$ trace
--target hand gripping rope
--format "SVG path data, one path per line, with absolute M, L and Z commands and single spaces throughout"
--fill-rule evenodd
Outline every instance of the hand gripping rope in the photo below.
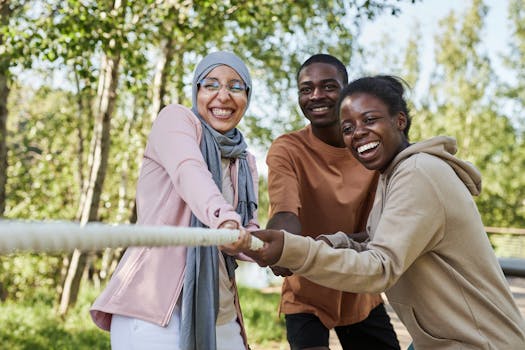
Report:
M 13 221 L 5 220 L 0 220 L 0 254 L 4 254 L 27 251 L 45 252 L 71 251 L 76 248 L 80 250 L 100 250 L 106 248 L 112 248 L 134 246 L 202 246 L 221 245 L 235 242 L 239 238 L 240 230 L 166 226 L 148 226 L 127 224 L 121 225 L 114 225 L 99 223 L 90 223 L 83 225 L 72 222 Z M 256 250 L 263 246 L 263 242 L 253 235 L 250 249 Z

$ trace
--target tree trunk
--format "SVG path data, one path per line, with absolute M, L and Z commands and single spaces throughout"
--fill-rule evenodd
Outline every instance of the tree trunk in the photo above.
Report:
M 118 70 L 120 59 L 120 55 L 114 57 L 104 56 L 102 61 L 97 99 L 97 103 L 93 136 L 92 143 L 92 149 L 90 153 L 90 161 L 91 165 L 90 172 L 84 191 L 83 198 L 80 209 L 80 223 L 85 224 L 88 222 L 97 220 L 99 203 L 107 168 L 110 143 L 110 125 L 116 99 L 116 90 L 118 83 Z M 70 259 L 67 273 L 62 290 L 62 294 L 60 299 L 59 312 L 60 315 L 65 315 L 71 305 L 75 304 L 78 295 L 81 279 L 86 266 L 87 258 L 86 252 L 82 252 L 75 250 Z
M 0 58 L 0 217 L 1 219 L 4 215 L 6 204 L 6 194 L 7 172 L 8 165 L 7 152 L 7 124 L 8 110 L 7 105 L 9 93 L 9 79 L 10 75 L 9 70 L 11 63 L 10 55 L 4 54 Z M 12 12 L 9 1 L 5 0 L 0 2 L 0 24 L 2 28 L 6 26 L 8 22 Z M 7 293 L 1 280 L 0 282 L 0 301 L 5 301 L 7 297 Z M 5 40 L 2 34 L 0 32 L 0 46 L 4 45 Z M 3 269 L 1 265 L 2 261 L 0 259 L 0 272 Z
M 176 83 L 177 103 L 181 104 L 184 103 L 183 97 L 184 95 L 183 88 L 184 90 L 184 80 L 183 82 L 184 75 L 184 71 L 183 69 L 179 69 L 176 71 L 176 75 L 175 79 Z M 184 63 L 184 53 L 182 50 L 178 50 L 177 63 L 179 67 L 183 67 Z
M 0 216 L 3 218 L 6 204 L 6 194 L 7 172 L 8 163 L 7 154 L 7 121 L 8 113 L 7 104 L 9 92 L 8 81 L 8 72 L 0 72 Z M 6 59 L 2 59 L 2 65 L 4 64 Z
M 77 69 L 76 63 L 73 68 L 74 71 L 75 83 L 77 91 L 76 99 L 78 112 L 77 111 L 78 119 L 77 127 L 78 143 L 77 154 L 78 168 L 77 175 L 79 184 L 84 184 L 85 181 L 84 176 L 84 139 L 83 126 L 84 106 L 83 99 L 81 91 L 80 82 Z M 80 203 L 79 207 L 83 206 Z
M 9 54 L 4 53 L 0 57 L 0 218 L 4 216 L 6 204 L 6 194 L 7 172 L 8 163 L 7 154 L 7 124 L 8 110 L 7 105 L 9 93 L 9 84 L 10 76 L 9 69 L 12 63 Z M 0 25 L 3 29 L 8 25 L 10 16 L 12 15 L 12 11 L 9 0 L 0 1 Z M 2 33 L 0 31 L 0 46 L 5 45 L 5 39 Z M 0 285 L 0 292 L 1 290 L 1 283 Z
M 134 206 L 128 199 L 128 188 L 130 153 L 126 153 L 123 158 L 121 164 L 119 191 L 116 222 L 120 223 L 124 223 L 132 218 L 129 214 Z M 93 281 L 96 288 L 100 285 L 100 281 L 104 280 L 111 275 L 112 271 L 110 271 L 113 265 L 114 259 L 117 258 L 121 255 L 122 248 L 118 248 L 114 249 L 110 248 L 106 248 L 102 255 L 101 268 L 93 274 Z M 126 134 L 130 139 L 134 123 L 137 118 L 136 107 L 133 111 L 132 118 L 127 118 L 126 122 L 123 129 L 123 134 Z M 129 207 L 131 203 L 132 208 Z
M 166 84 L 169 74 L 169 70 L 173 57 L 174 50 L 173 49 L 173 44 L 174 40 L 172 36 L 168 38 L 164 39 L 161 50 L 161 56 L 158 61 L 156 67 L 152 90 L 151 118 L 152 122 L 157 116 L 160 110 L 163 106 L 164 100 L 166 93 Z

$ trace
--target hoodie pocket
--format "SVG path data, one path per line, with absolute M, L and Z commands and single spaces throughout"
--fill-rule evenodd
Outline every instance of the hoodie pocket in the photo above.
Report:
M 461 344 L 452 339 L 447 339 L 439 336 L 439 329 L 437 325 L 423 325 L 418 319 L 414 309 L 409 305 L 389 301 L 412 337 L 414 342 L 414 348 L 416 349 L 453 348 L 462 349 Z

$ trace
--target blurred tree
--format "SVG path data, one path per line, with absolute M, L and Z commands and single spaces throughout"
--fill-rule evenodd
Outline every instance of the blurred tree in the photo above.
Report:
M 126 16 L 131 9 L 125 0 L 119 0 L 112 2 L 89 3 L 85 5 L 79 1 L 70 0 L 67 7 L 61 4 L 59 8 L 63 16 L 57 19 L 69 19 L 68 24 L 75 24 L 72 19 L 80 15 L 90 19 L 89 24 L 96 24 L 100 25 L 94 28 L 89 26 L 84 27 L 93 30 L 101 30 L 95 34 L 96 43 L 101 46 L 101 53 L 97 91 L 94 101 L 93 115 L 94 127 L 91 139 L 88 163 L 88 174 L 83 184 L 77 218 L 81 224 L 98 220 L 98 209 L 103 186 L 105 180 L 109 154 L 111 121 L 116 103 L 119 78 L 119 67 L 129 28 L 129 23 L 126 23 Z M 67 272 L 61 292 L 59 312 L 62 316 L 66 313 L 70 305 L 76 302 L 82 274 L 86 266 L 87 258 L 87 253 L 75 250 L 68 261 Z M 62 35 L 75 34 L 71 30 L 77 28 L 65 26 L 66 31 Z
M 29 2 L 21 0 L 16 1 L 6 0 L 1 0 L 0 3 L 0 218 L 4 215 L 6 200 L 6 190 L 8 159 L 7 154 L 8 150 L 7 143 L 7 128 L 8 110 L 7 106 L 10 89 L 12 82 L 13 76 L 11 71 L 14 66 L 21 66 L 27 68 L 31 66 L 35 46 L 35 33 L 32 26 L 33 20 L 28 14 Z
M 511 111 L 516 126 L 521 128 L 521 132 L 525 131 L 525 39 L 525 0 L 513 0 L 509 1 L 508 14 L 512 36 L 509 43 L 510 53 L 504 58 L 504 62 L 507 67 L 512 70 L 514 78 L 512 81 L 504 81 L 500 82 L 502 96 L 506 98 L 505 103 L 509 104 L 513 107 Z
M 21 87 L 13 82 L 10 95 L 9 112 L 9 177 L 17 181 L 8 181 L 6 189 L 9 194 L 6 209 L 9 217 L 19 219 L 42 220 L 72 218 L 76 213 L 80 190 L 75 177 L 75 168 L 71 163 L 71 154 L 75 153 L 76 130 L 77 126 L 75 96 L 70 92 L 51 88 L 45 85 L 36 90 L 27 86 Z M 6 287 L 5 296 L 15 300 L 43 292 L 38 288 L 48 288 L 60 281 L 60 259 L 54 255 L 21 254 L 17 255 L 0 256 L 0 279 Z M 4 275 L 2 268 L 6 269 Z
M 525 167 L 525 0 L 510 0 L 508 8 L 508 15 L 512 35 L 509 44 L 510 52 L 508 56 L 503 58 L 507 67 L 511 69 L 514 78 L 512 82 L 504 81 L 500 82 L 501 92 L 503 99 L 504 105 L 511 106 L 508 110 L 514 127 L 517 129 L 517 137 L 514 141 L 514 152 L 508 156 L 512 161 L 511 169 L 507 169 L 511 175 L 507 180 L 512 193 L 509 204 L 516 211 L 514 213 L 521 219 L 513 224 L 519 227 L 525 227 L 525 181 L 522 174 Z
M 8 131 L 7 127 L 8 119 L 8 97 L 13 84 L 13 76 L 12 71 L 13 67 L 18 66 L 27 68 L 31 66 L 34 51 L 35 33 L 32 26 L 33 20 L 28 14 L 29 2 L 22 0 L 0 0 L 0 218 L 5 215 L 6 203 L 6 188 L 8 177 Z M 3 300 L 8 294 L 4 287 L 4 282 L 0 281 L 0 299 Z M 0 274 L 3 269 L 0 263 Z
M 483 176 L 483 190 L 477 201 L 485 223 L 489 226 L 506 226 L 521 223 L 523 219 L 516 211 L 521 191 L 516 191 L 519 187 L 525 185 L 525 179 L 515 173 L 515 166 L 519 164 L 519 160 L 515 158 L 519 145 L 515 128 L 504 112 L 499 110 L 495 92 L 497 87 L 497 80 L 481 41 L 488 9 L 482 0 L 473 0 L 467 11 L 459 16 L 453 12 L 441 21 L 441 31 L 436 37 L 436 58 L 435 69 L 431 79 L 428 100 L 424 110 L 416 116 L 425 118 L 414 122 L 414 133 L 423 138 L 433 135 L 444 134 L 455 137 L 458 142 L 458 156 L 474 163 L 480 170 Z

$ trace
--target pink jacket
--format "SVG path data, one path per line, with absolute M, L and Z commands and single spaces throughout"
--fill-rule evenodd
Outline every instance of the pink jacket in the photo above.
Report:
M 138 220 L 137 224 L 189 226 L 191 211 L 195 214 L 200 221 L 212 228 L 216 228 L 226 220 L 235 220 L 241 226 L 240 217 L 224 198 L 214 182 L 201 153 L 199 145 L 202 133 L 201 123 L 191 110 L 181 105 L 167 105 L 160 113 L 153 125 L 145 150 L 136 193 Z M 171 246 L 167 247 L 128 247 L 106 288 L 96 300 L 90 311 L 93 321 L 102 329 L 109 331 L 112 313 L 137 318 L 163 326 L 167 325 L 182 289 L 185 269 L 186 248 L 182 246 Z M 250 153 L 248 158 L 256 194 L 258 181 L 255 159 Z M 237 194 L 237 163 L 232 168 L 232 183 Z M 258 224 L 255 216 L 246 229 L 258 229 Z M 236 296 L 236 303 L 239 319 L 242 327 L 242 319 Z

